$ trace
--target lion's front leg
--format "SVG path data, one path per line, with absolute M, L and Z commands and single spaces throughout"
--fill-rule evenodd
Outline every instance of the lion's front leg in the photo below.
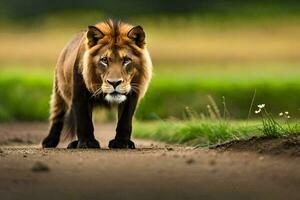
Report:
M 90 101 L 90 95 L 83 82 L 83 79 L 81 75 L 76 73 L 76 70 L 74 73 L 74 84 L 72 102 L 71 108 L 73 111 L 75 124 L 76 126 L 76 133 L 78 140 L 79 141 L 74 141 L 69 144 L 67 148 L 100 148 L 99 142 L 95 139 L 94 134 L 94 128 L 92 118 L 92 108 L 93 110 L 92 104 Z
M 95 139 L 94 134 L 94 130 L 91 113 L 92 111 L 90 107 L 82 102 L 73 104 L 74 107 L 71 109 L 74 109 L 74 118 L 76 126 L 76 133 L 78 140 L 71 142 L 68 146 L 68 148 L 100 148 L 100 146 L 99 142 Z
M 92 119 L 92 109 L 90 105 L 83 102 L 79 102 L 74 104 L 74 108 L 75 112 L 74 111 L 75 116 L 74 117 L 76 125 L 76 132 L 78 140 L 77 144 L 77 148 L 100 148 L 99 142 L 95 139 L 94 134 L 94 129 Z M 72 146 L 72 142 L 68 147 Z M 73 147 L 76 142 L 74 143 L 73 141 Z
M 138 99 L 138 95 L 135 93 L 130 93 L 132 94 L 128 95 L 127 100 L 119 105 L 118 110 L 118 120 L 115 139 L 111 140 L 109 143 L 109 148 L 124 148 L 135 149 L 135 144 L 129 139 L 131 139 L 132 125 L 132 120 L 136 107 Z

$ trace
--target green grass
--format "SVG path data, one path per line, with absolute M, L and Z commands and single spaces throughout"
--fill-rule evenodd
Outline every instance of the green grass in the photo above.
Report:
M 297 63 L 283 62 L 267 63 L 259 62 L 257 63 L 232 63 L 214 64 L 210 63 L 204 64 L 170 64 L 154 65 L 155 72 L 152 83 L 146 96 L 142 101 L 136 116 L 141 119 L 156 119 L 173 117 L 180 118 L 184 118 L 186 106 L 198 113 L 207 113 L 206 106 L 211 103 L 208 96 L 212 97 L 222 113 L 223 105 L 224 98 L 231 118 L 247 118 L 249 109 L 254 92 L 256 91 L 256 95 L 254 101 L 254 105 L 265 103 L 273 114 L 277 115 L 281 111 L 289 111 L 292 117 L 300 117 L 299 107 L 300 95 L 298 95 L 300 91 L 300 83 L 299 79 L 300 73 L 299 68 Z
M 289 134 L 296 134 L 300 132 L 300 127 L 295 124 L 287 124 L 280 121 L 280 130 L 276 130 L 273 135 L 266 134 L 265 130 L 267 129 L 274 130 L 274 127 L 264 126 L 261 122 L 257 121 L 204 121 L 199 119 L 197 120 L 177 121 L 167 120 L 169 121 L 143 122 L 136 122 L 134 128 L 133 136 L 140 138 L 150 139 L 176 144 L 183 144 L 192 146 L 203 147 L 220 144 L 229 141 L 241 139 L 247 139 L 253 136 L 283 137 Z
M 290 111 L 293 117 L 299 116 L 300 88 L 300 83 L 298 79 L 291 78 L 286 80 L 278 78 L 248 80 L 219 78 L 220 79 L 205 79 L 195 77 L 177 79 L 173 77 L 171 78 L 154 79 L 146 97 L 142 101 L 137 114 L 138 118 L 144 119 L 167 118 L 171 116 L 181 118 L 184 116 L 184 111 L 187 106 L 199 113 L 207 113 L 206 107 L 209 103 L 208 94 L 215 100 L 217 105 L 222 111 L 223 105 L 223 97 L 225 97 L 227 109 L 228 109 L 232 118 L 247 118 L 252 96 L 256 90 L 256 95 L 254 104 L 266 103 L 272 113 L 276 114 L 283 111 Z
M 225 98 L 228 115 L 233 119 L 240 119 L 247 118 L 250 104 L 255 90 L 256 94 L 254 105 L 264 103 L 266 104 L 270 112 L 276 115 L 280 112 L 289 111 L 292 118 L 300 117 L 299 107 L 300 97 L 300 83 L 298 79 L 299 75 L 298 71 L 293 73 L 294 66 L 290 66 L 290 72 L 286 72 L 283 68 L 288 65 L 283 65 L 282 68 L 273 67 L 273 72 L 269 73 L 265 68 L 263 74 L 245 73 L 237 70 L 238 66 L 226 72 L 220 71 L 217 73 L 208 66 L 197 70 L 196 74 L 178 72 L 177 74 L 171 74 L 163 70 L 167 66 L 157 66 L 162 68 L 161 73 L 157 73 L 154 77 L 146 97 L 142 101 L 136 114 L 136 118 L 146 120 L 173 118 L 184 119 L 186 116 L 186 106 L 200 115 L 208 113 L 207 105 L 212 103 L 207 96 L 212 97 L 216 103 L 221 113 L 223 113 L 223 102 Z M 52 83 L 52 71 L 48 69 L 46 70 L 26 70 L 17 68 L 13 70 L 7 68 L 2 70 L 0 74 L 0 121 L 19 120 L 46 120 L 48 117 L 49 105 Z M 195 68 L 198 66 L 194 66 L 190 68 Z M 205 68 L 208 69 L 206 73 Z
M 51 79 L 48 75 L 38 74 L 30 74 L 23 72 L 13 72 L 7 73 L 3 72 L 0 76 L 0 121 L 23 120 L 45 120 L 48 118 L 49 108 L 49 103 L 52 83 Z

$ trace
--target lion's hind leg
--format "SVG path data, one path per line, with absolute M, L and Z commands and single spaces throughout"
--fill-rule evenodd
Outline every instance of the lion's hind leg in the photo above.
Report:
M 42 144 L 43 148 L 54 148 L 58 145 L 63 127 L 64 122 L 64 118 L 67 108 L 67 106 L 64 100 L 61 96 L 56 89 L 54 89 L 51 97 L 50 110 L 50 117 L 49 119 L 50 123 L 50 127 L 48 136 L 43 140 Z

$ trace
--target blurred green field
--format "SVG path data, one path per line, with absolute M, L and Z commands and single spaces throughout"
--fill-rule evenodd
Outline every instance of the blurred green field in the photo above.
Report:
M 136 115 L 137 119 L 147 120 L 173 118 L 184 119 L 186 116 L 186 106 L 198 115 L 206 115 L 208 112 L 207 105 L 216 103 L 220 113 L 224 113 L 224 99 L 227 112 L 227 116 L 233 119 L 238 119 L 247 118 L 251 102 L 255 91 L 254 105 L 265 103 L 270 111 L 276 116 L 280 112 L 285 111 L 289 111 L 292 117 L 296 118 L 300 116 L 299 106 L 300 98 L 300 89 L 299 74 L 297 64 L 290 64 L 286 63 L 281 65 L 269 65 L 270 69 L 266 68 L 257 74 L 256 69 L 251 73 L 252 65 L 242 67 L 232 65 L 224 71 L 220 71 L 220 66 L 214 66 L 216 71 L 213 70 L 211 65 L 202 65 L 197 74 L 182 73 L 171 75 L 167 69 L 172 66 L 160 66 L 167 71 L 155 74 L 146 97 L 142 100 Z M 52 82 L 52 70 L 32 70 L 29 72 L 23 68 L 14 68 L 14 70 L 10 69 L 3 69 L 0 75 L 0 118 L 2 121 L 9 120 L 46 120 L 48 116 L 49 104 Z M 287 69 L 292 70 L 297 68 L 294 73 L 286 73 Z M 176 66 L 179 68 L 185 68 L 185 66 Z M 251 118 L 257 117 L 252 113 Z M 261 66 L 256 66 L 258 71 Z

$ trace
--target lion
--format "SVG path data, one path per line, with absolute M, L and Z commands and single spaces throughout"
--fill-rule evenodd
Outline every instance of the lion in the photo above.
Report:
M 53 88 L 50 104 L 50 126 L 48 135 L 42 142 L 42 148 L 55 148 L 59 143 L 62 131 L 64 127 L 69 130 L 66 134 L 71 137 L 77 136 L 77 140 L 71 142 L 67 148 L 100 148 L 99 142 L 95 139 L 93 123 L 92 119 L 93 109 L 98 106 L 107 108 L 118 107 L 118 118 L 115 138 L 109 142 L 109 148 L 124 148 L 135 149 L 135 143 L 131 141 L 132 121 L 137 105 L 145 94 L 152 76 L 152 62 L 148 51 L 146 47 L 145 32 L 141 26 L 133 26 L 120 21 L 108 20 L 89 27 L 88 29 L 77 33 L 68 43 L 63 49 L 59 56 L 54 75 Z

